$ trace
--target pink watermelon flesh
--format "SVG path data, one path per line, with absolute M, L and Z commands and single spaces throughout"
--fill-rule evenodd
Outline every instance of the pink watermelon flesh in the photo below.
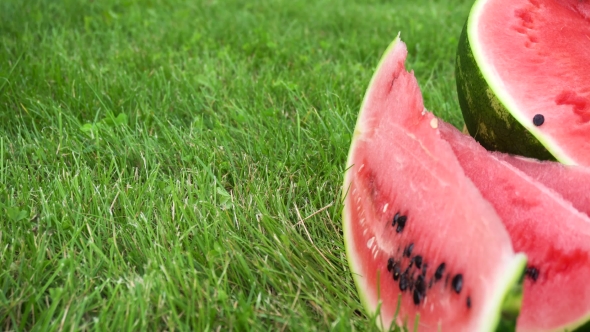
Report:
M 349 264 L 363 303 L 370 314 L 374 314 L 381 302 L 378 324 L 384 329 L 389 328 L 393 322 L 398 325 L 406 324 L 410 331 L 414 330 L 415 315 L 420 314 L 418 331 L 493 331 L 497 324 L 503 299 L 519 278 L 524 269 L 525 259 L 523 255 L 514 253 L 509 237 L 496 212 L 464 174 L 449 144 L 441 138 L 436 125 L 438 120 L 424 109 L 422 97 L 415 77 L 403 68 L 407 51 L 404 43 L 396 39 L 385 53 L 366 93 L 353 136 L 344 185 L 345 197 L 343 214 L 344 234 Z M 400 299 L 401 303 L 398 315 L 394 315 Z
M 585 214 L 581 213 L 559 195 L 484 149 L 472 138 L 461 133 L 450 125 L 441 122 L 440 126 L 442 135 L 451 145 L 465 172 L 480 190 L 484 197 L 490 201 L 502 219 L 511 236 L 515 250 L 525 252 L 528 258 L 522 310 L 517 322 L 517 331 L 551 331 L 576 328 L 590 318 L 590 220 Z
M 539 132 L 536 136 L 562 160 L 568 160 L 568 163 L 590 166 L 590 1 L 580 0 L 487 0 L 481 11 L 480 23 L 477 28 L 477 36 L 485 47 L 481 47 L 482 58 L 491 67 L 490 71 L 499 78 L 498 86 L 509 95 L 499 96 L 504 102 L 508 102 L 515 106 L 526 125 Z M 532 119 L 537 114 L 544 115 L 544 123 L 539 127 L 532 126 Z
M 562 195 L 564 199 L 570 201 L 576 209 L 590 216 L 590 168 L 579 166 L 570 166 L 555 162 L 549 161 L 539 161 L 535 159 L 509 155 L 497 152 L 493 152 L 494 157 L 509 163 L 540 183 Z

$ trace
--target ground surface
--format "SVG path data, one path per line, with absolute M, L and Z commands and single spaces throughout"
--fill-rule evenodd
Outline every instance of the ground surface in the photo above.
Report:
M 340 186 L 352 130 L 362 97 L 379 57 L 400 30 L 409 48 L 409 67 L 415 70 L 429 109 L 458 126 L 462 125 L 455 91 L 454 54 L 461 28 L 471 5 L 469 1 L 220 0 L 158 1 L 3 0 L 0 9 L 0 330 L 196 330 L 201 331 L 264 330 L 375 330 L 361 308 L 348 268 L 342 242 Z

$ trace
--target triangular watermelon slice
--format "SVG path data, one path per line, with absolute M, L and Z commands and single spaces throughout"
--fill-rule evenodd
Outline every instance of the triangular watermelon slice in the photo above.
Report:
M 349 264 L 363 304 L 370 314 L 377 314 L 378 323 L 384 330 L 394 324 L 407 326 L 410 331 L 450 331 L 457 332 L 494 331 L 499 321 L 503 303 L 524 271 L 525 255 L 514 253 L 508 234 L 497 214 L 470 180 L 466 177 L 449 144 L 440 137 L 437 118 L 424 109 L 422 97 L 414 75 L 405 71 L 406 46 L 398 37 L 386 51 L 373 77 L 364 99 L 354 132 L 344 182 L 344 204 L 343 215 L 344 237 Z
M 581 213 L 559 195 L 485 149 L 469 136 L 463 134 L 453 127 L 441 121 L 440 126 L 442 135 L 451 145 L 466 174 L 476 185 L 486 199 L 490 201 L 502 219 L 511 236 L 515 250 L 526 252 L 528 259 L 527 273 L 529 277 L 525 281 L 523 305 L 517 324 L 517 331 L 571 331 L 590 319 L 590 220 L 587 215 Z

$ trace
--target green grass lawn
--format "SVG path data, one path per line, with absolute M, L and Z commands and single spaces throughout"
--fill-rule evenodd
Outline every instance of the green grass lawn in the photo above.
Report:
M 364 91 L 382 52 L 399 32 L 409 48 L 408 66 L 414 69 L 425 95 L 427 109 L 458 126 L 462 125 L 455 89 L 454 55 L 460 31 L 472 2 L 468 1 L 220 0 L 26 0 L 2 0 L 0 10 L 0 330 L 189 330 L 328 331 L 372 330 L 376 329 L 362 309 L 348 268 L 342 239 L 340 189 L 351 134 Z

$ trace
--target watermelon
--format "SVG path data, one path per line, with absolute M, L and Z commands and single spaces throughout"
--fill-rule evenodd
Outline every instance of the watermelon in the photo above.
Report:
M 461 36 L 456 59 L 457 91 L 466 126 L 470 134 L 489 150 L 497 150 L 540 159 L 556 159 L 566 164 L 590 165 L 590 61 L 590 1 L 578 0 L 477 0 L 473 6 Z
M 375 316 L 380 327 L 385 330 L 393 325 L 406 326 L 412 331 L 493 331 L 498 324 L 503 307 L 519 310 L 520 304 L 508 306 L 510 300 L 518 300 L 518 283 L 527 261 L 523 254 L 515 254 L 508 234 L 496 212 L 464 173 L 449 144 L 442 139 L 437 128 L 439 120 L 424 108 L 422 97 L 414 74 L 406 71 L 404 65 L 408 49 L 398 36 L 384 54 L 367 90 L 354 131 L 343 186 L 344 198 L 343 219 L 344 239 L 349 265 L 363 304 L 368 313 Z
M 497 158 L 506 162 L 517 168 L 535 180 L 539 182 L 563 196 L 563 198 L 571 202 L 576 209 L 590 216 L 590 168 L 579 166 L 572 166 L 550 161 L 540 161 L 535 159 L 495 152 L 491 153 Z
M 486 199 L 490 201 L 502 219 L 510 234 L 515 250 L 525 252 L 528 258 L 527 275 L 524 285 L 524 295 L 521 313 L 517 322 L 517 331 L 571 331 L 590 319 L 590 238 L 590 220 L 586 214 L 581 213 L 559 195 L 511 165 L 488 152 L 470 137 L 463 134 L 450 125 L 440 122 L 439 127 L 444 138 L 450 143 L 466 174 L 476 185 Z

